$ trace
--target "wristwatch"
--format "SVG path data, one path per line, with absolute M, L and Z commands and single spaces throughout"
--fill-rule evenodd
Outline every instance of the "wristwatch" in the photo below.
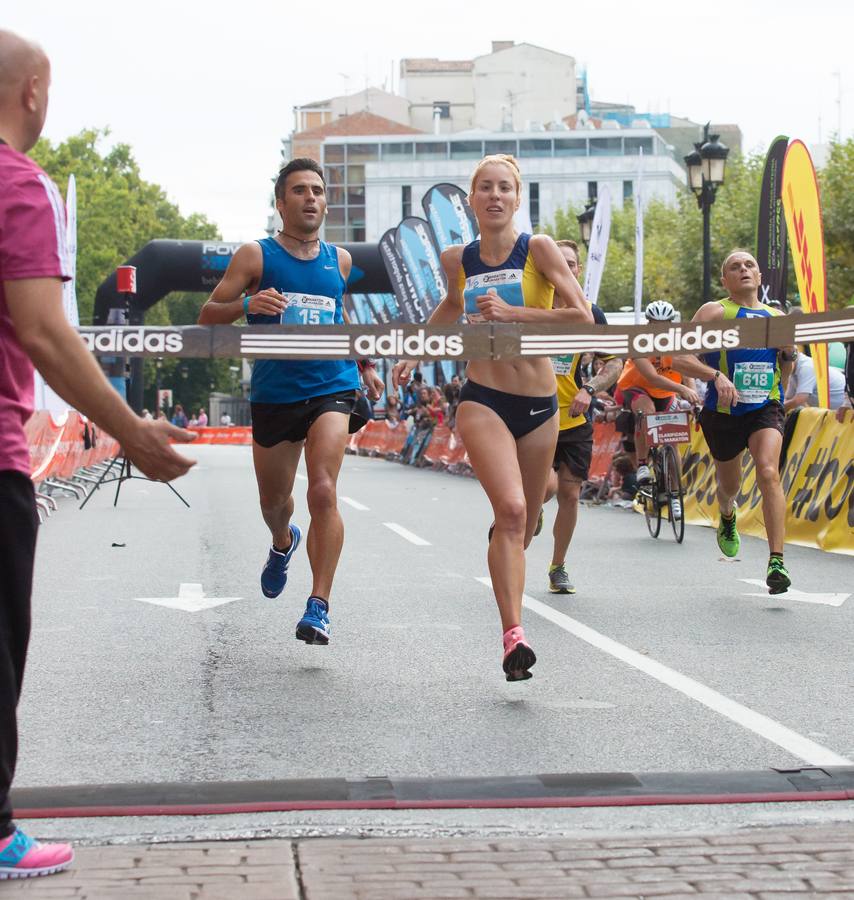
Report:
M 581 385 L 581 389 L 586 390 L 592 399 L 595 396 L 596 390 L 591 384 L 587 383 Z

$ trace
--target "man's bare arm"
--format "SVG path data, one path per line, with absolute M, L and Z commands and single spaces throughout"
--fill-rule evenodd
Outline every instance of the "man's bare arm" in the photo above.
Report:
M 154 423 L 138 418 L 109 383 L 82 340 L 66 319 L 63 311 L 61 282 L 56 277 L 4 281 L 4 291 L 11 318 L 20 343 L 49 385 L 67 402 L 120 441 L 127 454 L 146 475 L 167 481 L 185 473 L 194 463 L 174 451 L 169 444 L 169 437 L 186 443 L 195 436 L 171 425 L 153 428 Z
M 223 278 L 216 286 L 200 311 L 198 322 L 205 325 L 218 324 L 230 324 L 244 316 L 243 295 L 257 287 L 263 270 L 263 260 L 260 246 L 254 242 L 242 246 L 235 252 Z M 267 290 L 255 294 L 250 300 L 250 312 L 256 314 L 277 315 L 285 304 L 276 291 Z

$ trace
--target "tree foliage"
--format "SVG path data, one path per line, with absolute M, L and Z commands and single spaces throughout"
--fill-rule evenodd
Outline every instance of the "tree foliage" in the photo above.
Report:
M 76 288 L 81 324 L 91 324 L 96 290 L 106 277 L 152 239 L 220 239 L 216 225 L 200 214 L 183 215 L 161 187 L 144 179 L 128 144 L 118 144 L 104 154 L 99 146 L 108 135 L 108 130 L 88 129 L 56 145 L 42 137 L 30 154 L 65 193 L 69 176 L 74 173 L 77 193 L 77 263 Z M 234 360 L 193 360 L 163 361 L 160 373 L 160 386 L 173 389 L 176 401 L 187 407 L 207 406 L 210 390 L 230 391 L 233 381 L 229 367 Z M 187 325 L 196 323 L 199 309 L 205 298 L 200 293 L 173 292 L 146 312 L 146 325 Z M 145 367 L 145 403 L 153 410 L 156 373 L 155 360 L 147 360 Z
M 675 207 L 654 199 L 645 204 L 643 304 L 655 299 L 667 299 L 680 309 L 684 318 L 690 318 L 702 302 L 702 214 L 693 195 L 687 189 L 680 194 Z M 831 155 L 820 175 L 828 273 L 828 307 L 841 308 L 854 299 L 854 192 L 849 188 L 854 181 L 854 139 L 832 147 Z M 712 297 L 724 297 L 719 281 L 719 264 L 733 248 L 755 249 L 757 219 L 764 155 L 731 156 L 727 163 L 726 181 L 719 189 L 711 213 Z M 606 311 L 633 305 L 635 269 L 635 205 L 630 201 L 612 212 L 611 232 L 599 301 Z M 577 215 L 582 209 L 570 207 L 557 211 L 554 223 L 543 229 L 557 239 L 578 237 Z M 789 300 L 798 303 L 797 284 L 790 262 Z

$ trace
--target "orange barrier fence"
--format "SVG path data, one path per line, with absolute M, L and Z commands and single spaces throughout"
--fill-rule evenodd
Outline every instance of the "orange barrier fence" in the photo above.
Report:
M 589 478 L 600 477 L 604 478 L 608 474 L 613 456 L 621 449 L 621 433 L 616 430 L 614 422 L 594 422 L 593 427 L 594 437 L 592 458 L 589 473 Z
M 48 411 L 37 411 L 24 426 L 30 452 L 31 479 L 37 484 L 51 477 L 69 477 L 82 467 L 93 465 L 111 458 L 119 452 L 119 444 L 114 438 L 91 425 L 85 418 L 75 411 L 71 411 L 61 420 L 55 421 Z
M 187 430 L 194 432 L 197 436 L 193 444 L 201 444 L 252 445 L 252 431 L 250 426 L 190 426 Z

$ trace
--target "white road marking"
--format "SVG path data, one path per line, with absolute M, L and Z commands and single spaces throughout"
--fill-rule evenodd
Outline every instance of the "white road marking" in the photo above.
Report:
M 523 595 L 523 606 L 585 642 L 646 674 L 776 745 L 809 764 L 817 766 L 828 765 L 851 766 L 852 761 L 811 740 L 768 717 L 750 709 L 691 678 L 613 640 L 578 621 L 527 595 Z M 475 579 L 491 588 L 491 578 L 482 577 Z
M 357 510 L 362 511 L 369 511 L 369 507 L 366 506 L 355 500 L 351 498 L 342 496 L 340 499 L 345 503 Z
M 431 546 L 430 542 L 423 539 L 404 528 L 396 523 L 390 522 L 383 522 L 384 526 L 388 528 L 416 546 Z
M 200 583 L 181 583 L 179 589 L 177 597 L 166 597 L 162 598 L 140 597 L 134 599 L 138 601 L 190 612 L 197 612 L 212 608 L 242 599 L 241 597 L 206 597 Z
M 765 589 L 763 593 L 748 593 L 743 596 L 768 598 L 772 597 L 776 600 L 792 600 L 800 602 L 827 605 L 837 607 L 841 606 L 852 595 L 848 593 L 812 593 L 791 589 L 783 593 L 770 595 L 767 590 L 767 586 L 764 581 L 755 579 L 738 579 L 748 584 L 757 586 Z

